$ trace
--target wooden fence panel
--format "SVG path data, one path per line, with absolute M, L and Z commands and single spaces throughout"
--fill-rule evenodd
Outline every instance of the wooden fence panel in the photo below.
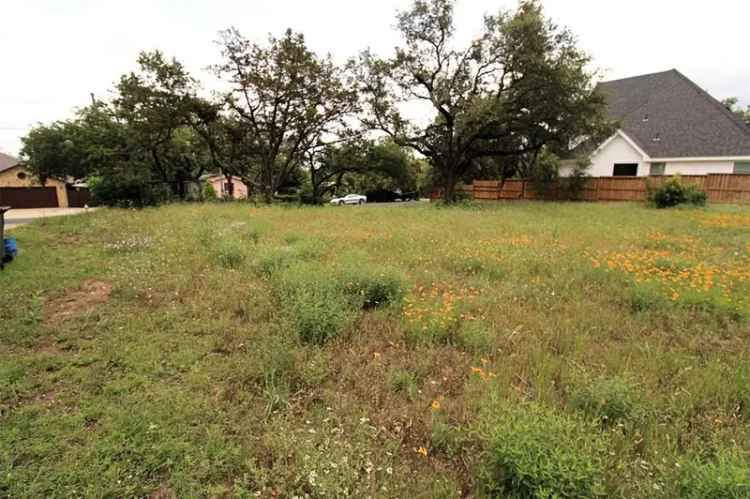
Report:
M 645 200 L 646 196 L 645 182 L 642 178 L 632 177 L 608 177 L 604 178 L 598 178 L 597 200 L 602 201 L 641 201 Z
M 647 200 L 648 186 L 656 187 L 673 177 L 667 176 L 654 176 L 652 177 L 603 177 L 586 179 L 580 193 L 580 199 L 586 201 L 630 201 L 641 202 Z M 504 182 L 496 181 L 476 181 L 471 185 L 458 186 L 456 191 L 475 200 L 489 201 L 504 200 L 559 200 L 566 199 L 565 186 L 561 183 L 542 193 L 536 192 L 531 181 L 519 179 L 511 179 Z M 708 175 L 685 175 L 680 178 L 685 184 L 694 185 L 707 192 L 710 203 L 741 203 L 750 204 L 750 175 L 738 174 L 710 174 Z M 440 199 L 441 191 L 434 191 L 431 199 Z
M 705 185 L 705 189 L 709 197 L 709 202 L 722 203 L 750 203 L 750 175 L 728 174 L 712 174 L 707 176 Z

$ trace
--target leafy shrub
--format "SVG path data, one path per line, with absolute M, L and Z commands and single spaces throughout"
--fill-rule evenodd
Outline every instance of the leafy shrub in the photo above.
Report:
M 507 408 L 501 411 L 490 439 L 490 443 L 482 475 L 482 483 L 491 497 L 531 498 L 591 498 L 604 496 L 604 481 L 606 448 L 600 432 L 590 424 L 551 411 L 536 405 L 529 405 L 515 408 Z
M 639 412 L 639 405 L 635 393 L 635 387 L 626 380 L 618 376 L 610 378 L 600 378 L 594 381 L 587 386 L 574 393 L 571 403 L 573 407 L 598 420 L 605 424 L 613 424 L 637 417 Z
M 633 312 L 646 312 L 651 310 L 655 310 L 669 306 L 670 302 L 666 296 L 664 291 L 657 286 L 652 284 L 641 283 L 636 285 L 630 285 L 629 292 L 630 305 Z
M 330 278 L 319 266 L 300 263 L 291 266 L 279 274 L 275 280 L 275 285 L 282 304 L 299 338 L 306 343 L 321 345 L 331 338 L 339 334 L 353 319 L 355 314 L 335 280 Z
M 565 199 L 577 201 L 582 199 L 583 191 L 589 178 L 588 171 L 592 163 L 590 158 L 585 156 L 577 159 L 569 175 L 561 184 L 561 193 Z
M 169 201 L 172 197 L 169 187 L 165 184 L 153 183 L 138 172 L 89 178 L 88 183 L 93 205 L 100 205 L 133 208 L 140 208 L 145 206 L 156 205 Z
M 337 291 L 325 286 L 318 288 L 304 288 L 295 293 L 293 301 L 288 305 L 296 332 L 303 342 L 312 344 L 321 345 L 340 333 L 352 320 L 354 315 L 351 310 L 341 298 Z
M 203 189 L 202 193 L 202 197 L 204 201 L 216 201 L 218 197 L 216 190 L 210 182 L 206 182 Z
M 657 208 L 667 208 L 685 204 L 696 206 L 705 206 L 707 202 L 707 194 L 694 185 L 687 185 L 683 184 L 679 176 L 675 176 L 656 187 L 648 186 L 648 194 L 650 202 L 654 204 Z
M 237 241 L 231 240 L 223 240 L 218 242 L 215 249 L 215 257 L 221 267 L 231 269 L 236 269 L 245 261 L 246 256 L 242 247 Z
M 722 452 L 714 462 L 702 463 L 695 459 L 682 464 L 679 482 L 679 489 L 680 497 L 688 499 L 731 499 L 750 498 L 750 465 L 737 455 Z
M 356 308 L 370 309 L 392 304 L 397 304 L 402 301 L 404 294 L 404 284 L 399 274 L 392 270 L 365 265 L 350 264 L 343 269 L 340 276 L 340 280 L 344 293 L 349 299 L 351 304 Z
M 399 303 L 403 297 L 403 284 L 399 276 L 391 271 L 369 266 L 349 266 L 333 272 L 315 263 L 303 260 L 320 253 L 320 243 L 314 242 L 272 252 L 265 255 L 255 263 L 259 271 L 271 277 L 283 307 L 291 319 L 294 329 L 302 340 L 307 343 L 322 344 L 342 331 L 356 316 L 360 309 L 377 307 L 392 303 Z

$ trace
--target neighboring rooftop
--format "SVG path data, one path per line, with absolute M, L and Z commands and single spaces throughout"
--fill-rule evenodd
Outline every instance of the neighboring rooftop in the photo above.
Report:
M 0 172 L 7 170 L 19 164 L 21 162 L 16 158 L 11 156 L 0 152 Z
M 630 137 L 652 158 L 750 156 L 750 129 L 724 106 L 677 70 L 663 72 L 600 83 L 599 88 L 608 99 L 610 118 L 620 121 L 622 130 Z

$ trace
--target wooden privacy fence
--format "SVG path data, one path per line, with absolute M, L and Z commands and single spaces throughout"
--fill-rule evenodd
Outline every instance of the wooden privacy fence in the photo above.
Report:
M 471 185 L 464 185 L 456 187 L 458 192 L 474 200 L 562 200 L 571 198 L 565 185 L 566 179 L 562 179 L 543 192 L 536 192 L 532 181 L 519 179 L 511 179 L 504 181 L 476 181 Z M 608 177 L 588 178 L 583 181 L 583 186 L 577 198 L 586 201 L 647 201 L 648 184 L 655 187 L 673 177 L 667 176 L 653 176 L 651 177 Z M 750 175 L 736 174 L 711 174 L 707 175 L 685 175 L 680 177 L 683 183 L 695 185 L 706 192 L 710 203 L 750 203 Z M 440 199 L 442 191 L 434 191 L 431 199 Z

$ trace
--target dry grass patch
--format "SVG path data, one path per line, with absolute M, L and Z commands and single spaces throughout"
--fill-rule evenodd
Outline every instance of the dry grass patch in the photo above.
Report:
M 101 280 L 90 279 L 83 282 L 81 286 L 74 290 L 68 290 L 61 296 L 47 301 L 44 307 L 44 311 L 45 323 L 49 325 L 59 324 L 71 319 L 84 315 L 93 311 L 99 306 L 108 302 L 112 289 L 112 284 Z

